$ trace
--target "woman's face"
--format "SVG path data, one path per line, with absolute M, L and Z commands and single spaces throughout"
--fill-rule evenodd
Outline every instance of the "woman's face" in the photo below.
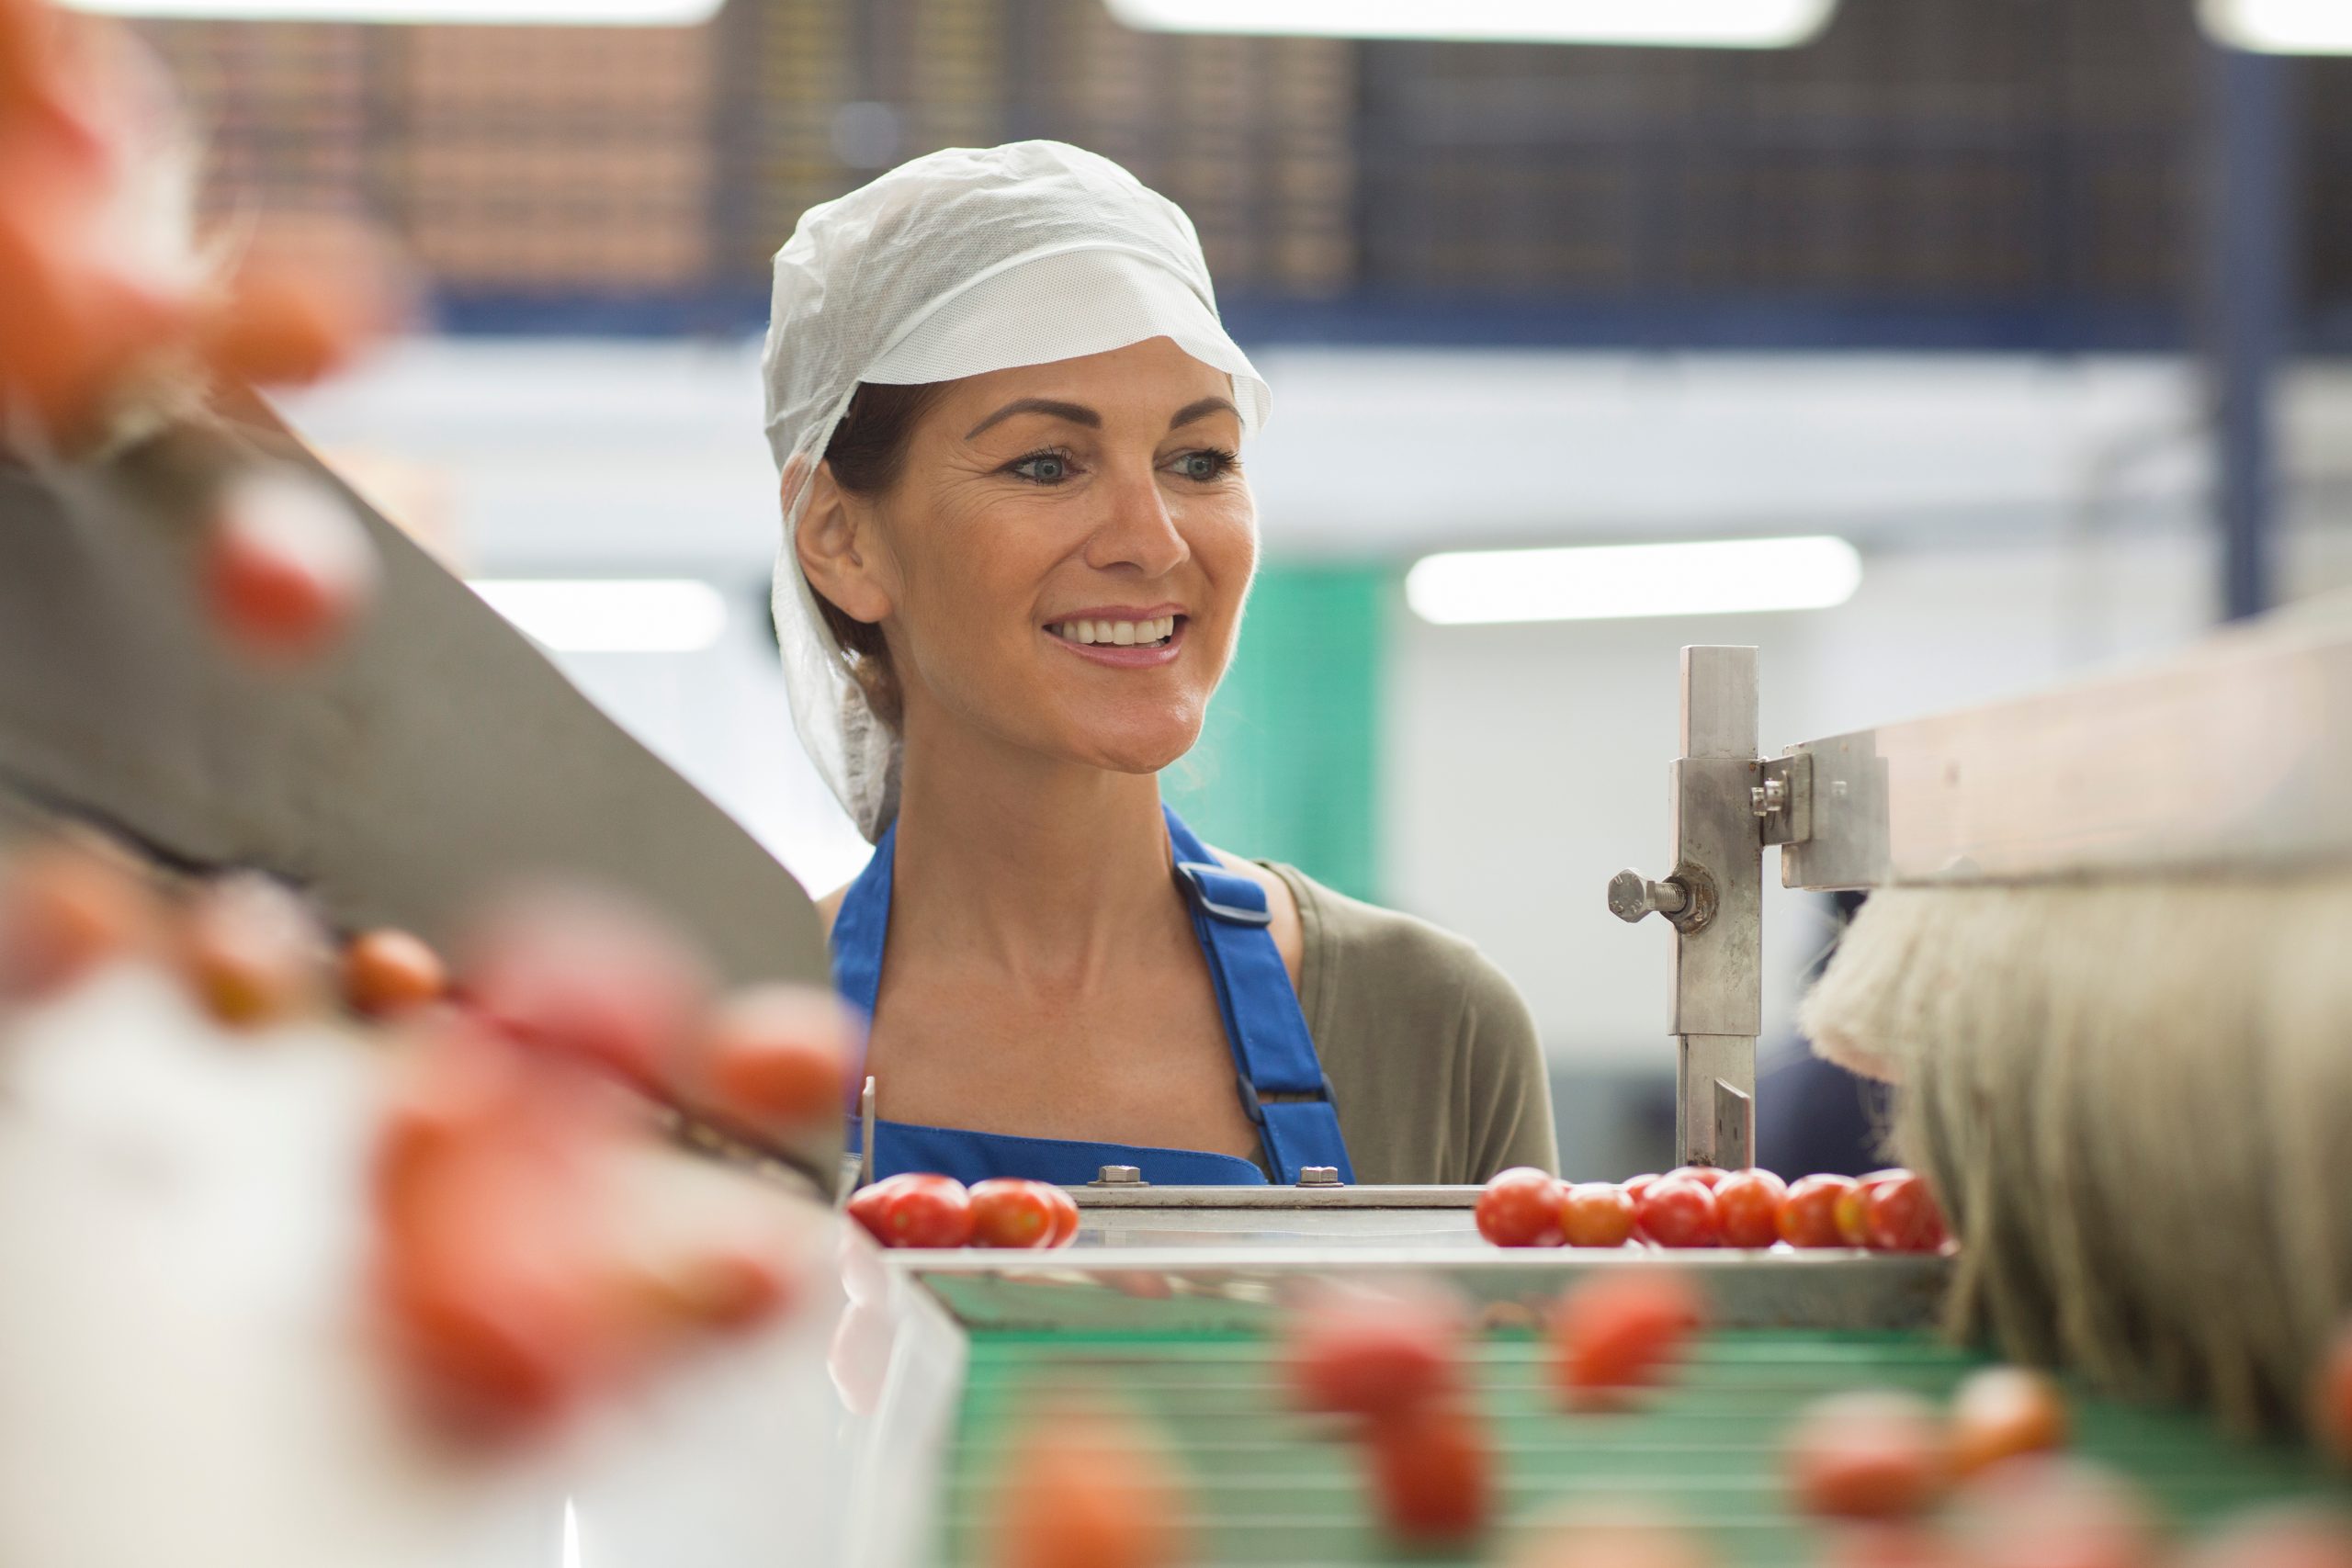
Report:
M 1208 700 L 1228 663 L 1256 558 L 1255 506 L 1237 460 L 1241 430 L 1227 376 L 1192 358 L 1164 338 L 1102 354 L 955 381 L 918 423 L 897 484 L 869 503 L 857 533 L 888 609 L 880 619 L 905 697 L 910 736 L 937 719 L 962 723 L 1039 752 L 1128 773 L 1159 771 L 1195 743 Z

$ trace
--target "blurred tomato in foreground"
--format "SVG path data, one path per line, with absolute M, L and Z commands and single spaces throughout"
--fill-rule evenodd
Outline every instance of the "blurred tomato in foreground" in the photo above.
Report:
M 1437 1289 L 1383 1289 L 1321 1282 L 1302 1293 L 1292 1305 L 1284 1328 L 1284 1359 L 1295 1404 L 1308 1411 L 1371 1418 L 1384 1417 L 1453 1395 L 1460 1388 L 1464 1325 L 1463 1307 L 1457 1299 Z
M 1182 1512 L 1182 1486 L 1172 1462 L 1148 1429 L 1128 1416 L 1102 1408 L 1061 1406 L 1037 1412 L 1014 1438 L 1004 1456 L 987 1560 L 991 1568 L 1172 1568 L 1187 1556 Z
M 2352 1466 L 2352 1323 L 2346 1324 L 2337 1332 L 2319 1368 L 2313 1392 L 2314 1423 L 2324 1440 L 2332 1446 L 2338 1459 Z
M 141 945 L 149 936 L 155 919 L 154 900 L 143 884 L 127 869 L 111 863 L 95 851 L 62 840 L 26 847 L 0 868 L 0 1000 L 30 1000 L 49 997 L 74 986 L 99 965 Z
M 1703 1322 L 1703 1309 L 1696 1292 L 1678 1274 L 1647 1269 L 1600 1274 L 1572 1288 L 1555 1307 L 1550 1329 L 1552 1348 L 1551 1371 L 1555 1386 L 1572 1408 L 1604 1408 L 1621 1402 L 1633 1391 L 1656 1382 L 1679 1360 L 1684 1347 Z
M 2183 1568 L 2352 1568 L 2352 1517 L 2340 1508 L 2305 1503 L 2278 1505 L 2254 1509 L 2224 1521 L 2181 1558 Z
M 1813 1403 L 1801 1414 L 1787 1440 L 1786 1457 L 1795 1501 L 1806 1513 L 1835 1517 L 1870 1519 L 1906 1517 L 1923 1512 L 1940 1499 L 1950 1481 L 1950 1462 L 1944 1432 L 1937 1412 L 1917 1395 L 1888 1390 L 1864 1390 L 1832 1395 Z
M 406 312 L 408 291 L 388 245 L 370 228 L 345 220 L 308 220 L 299 222 L 267 219 L 247 243 L 225 286 L 194 327 L 198 354 L 217 375 L 258 385 L 310 384 L 347 367 L 366 346 L 395 328 Z
M 1457 1404 L 1443 1403 L 1416 1404 L 1370 1423 L 1363 1450 L 1381 1520 L 1390 1537 L 1418 1548 L 1468 1540 L 1484 1530 L 1494 1506 L 1495 1461 L 1491 1439 L 1479 1418 Z
M 845 1077 L 858 1044 L 855 1016 L 831 993 L 812 987 L 774 984 L 749 987 L 726 998 L 714 1012 L 702 1043 L 703 1066 L 718 1105 L 729 1112 L 766 1129 L 787 1130 L 833 1125 L 845 1109 Z
M 1508 1568 L 1713 1568 L 1715 1556 L 1700 1538 L 1667 1516 L 1632 1509 L 1577 1505 L 1534 1519 L 1518 1549 L 1507 1560 Z
M 318 481 L 288 470 L 262 469 L 232 479 L 213 505 L 203 541 L 200 571 L 211 626 L 232 649 L 265 664 L 284 665 L 316 658 L 346 636 L 374 597 L 381 570 L 374 544 L 347 503 Z
M 1954 1393 L 1951 1414 L 1951 1459 L 1955 1473 L 1964 1478 L 2009 1458 L 2063 1449 L 2068 1438 L 2071 1423 L 2065 1399 L 2053 1380 L 2040 1371 L 2011 1366 L 1995 1366 L 1972 1373 Z
M 1952 1533 L 1962 1561 L 1974 1568 L 2152 1568 L 2165 1560 L 2156 1518 L 2147 1498 L 2130 1482 L 2115 1472 L 2086 1461 L 2061 1457 L 2026 1457 L 1995 1465 L 1963 1485 L 1951 1508 Z
M 379 928 L 356 934 L 345 946 L 341 967 L 342 990 L 346 1005 L 366 1017 L 387 1018 L 441 1000 L 447 994 L 448 977 L 441 959 L 428 944 L 413 933 L 394 928 Z
M 217 878 L 195 890 L 180 914 L 176 952 L 182 972 L 198 1001 L 219 1022 L 247 1029 L 282 1021 L 318 1003 L 322 994 L 327 946 L 324 932 L 303 900 L 288 889 L 258 873 L 237 873 Z
M 671 926 L 617 899 L 580 888 L 545 887 L 512 896 L 487 914 L 463 946 L 459 972 L 462 993 L 484 1017 L 525 1045 L 606 1070 L 641 1087 L 658 1090 L 672 1083 L 686 1043 L 699 1025 L 709 985 L 702 965 Z

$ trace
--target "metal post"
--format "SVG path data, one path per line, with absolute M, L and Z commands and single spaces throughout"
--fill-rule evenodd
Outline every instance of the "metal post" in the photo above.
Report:
M 1670 812 L 1675 832 L 1675 867 L 1661 883 L 1627 871 L 1611 881 L 1611 908 L 1629 921 L 1660 913 L 1676 928 L 1668 1032 L 1678 1039 L 1677 1156 L 1681 1162 L 1740 1168 L 1752 1161 L 1756 1040 L 1761 1025 L 1760 934 L 1763 832 L 1757 802 L 1763 770 L 1758 752 L 1758 650 L 1742 647 L 1690 647 L 1682 651 L 1681 754 L 1670 772 Z
M 2284 58 L 2215 46 L 2212 60 L 2205 203 L 2207 236 L 2203 316 L 2214 423 L 2218 521 L 2222 536 L 2222 604 L 2230 620 L 2256 615 L 2273 603 L 2278 490 L 2271 400 L 2277 366 L 2289 349 L 2294 285 L 2291 62 Z

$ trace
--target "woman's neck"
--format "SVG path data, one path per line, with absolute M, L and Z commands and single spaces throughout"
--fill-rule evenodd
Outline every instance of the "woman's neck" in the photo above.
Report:
M 907 748 L 901 778 L 890 938 L 895 951 L 915 950 L 932 961 L 980 965 L 1016 984 L 1060 991 L 1085 988 L 1184 928 L 1184 916 L 1170 885 L 1170 850 L 1155 775 L 1122 773 L 1038 755 L 987 736 L 924 733 Z

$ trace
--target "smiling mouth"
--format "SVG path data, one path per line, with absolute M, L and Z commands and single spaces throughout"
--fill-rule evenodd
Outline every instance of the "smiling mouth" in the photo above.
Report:
M 1147 647 L 1163 646 L 1171 640 L 1183 616 L 1172 615 L 1137 620 L 1081 619 L 1046 625 L 1046 631 L 1065 641 L 1086 646 Z

